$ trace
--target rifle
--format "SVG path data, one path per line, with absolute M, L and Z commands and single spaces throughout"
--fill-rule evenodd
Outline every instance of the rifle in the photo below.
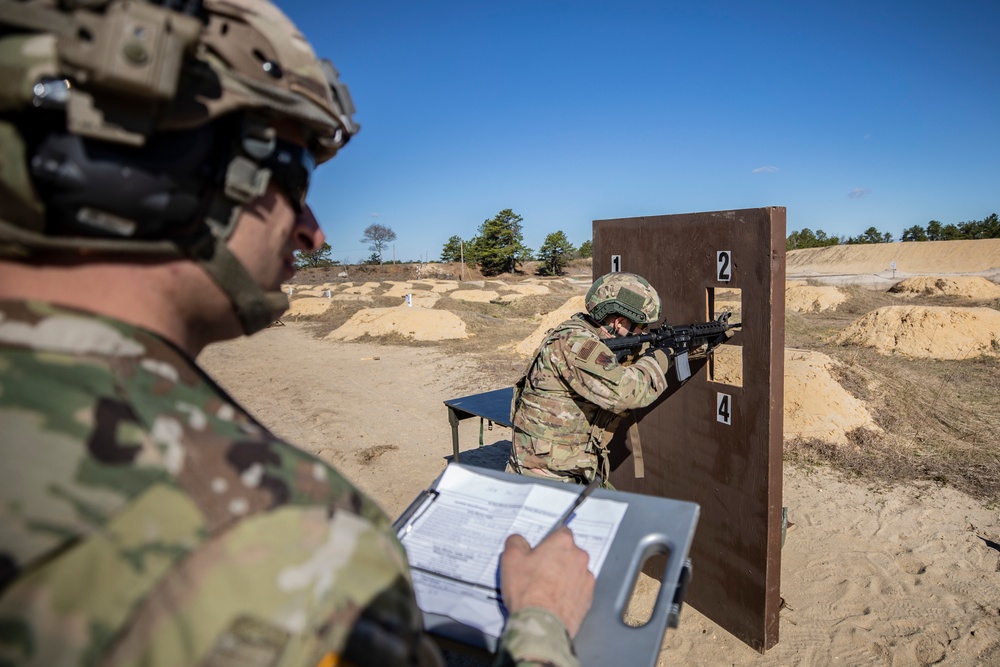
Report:
M 691 350 L 704 344 L 708 344 L 707 355 L 728 339 L 725 332 L 741 327 L 741 323 L 728 323 L 732 313 L 727 311 L 720 314 L 716 320 L 676 326 L 664 325 L 647 333 L 607 339 L 603 341 L 616 356 L 620 362 L 643 344 L 650 343 L 653 347 L 670 349 L 679 380 L 684 381 L 691 376 L 688 354 Z

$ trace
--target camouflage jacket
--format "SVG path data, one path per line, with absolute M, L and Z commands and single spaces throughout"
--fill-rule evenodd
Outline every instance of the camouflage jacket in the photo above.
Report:
M 650 405 L 666 386 L 665 369 L 651 356 L 643 356 L 630 366 L 619 365 L 615 355 L 602 341 L 597 327 L 581 312 L 547 334 L 516 388 L 512 409 L 512 420 L 515 431 L 514 454 L 522 468 L 538 468 L 592 478 L 591 472 L 597 470 L 597 451 L 605 445 L 619 418 L 630 410 Z
M 423 632 L 405 554 L 383 512 L 332 468 L 318 459 L 277 439 L 245 412 L 188 357 L 158 337 L 118 321 L 37 302 L 0 302 L 0 665 L 162 665 L 243 666 L 441 665 L 441 655 Z M 498 664 L 576 665 L 564 627 L 550 612 L 529 608 L 510 617 Z

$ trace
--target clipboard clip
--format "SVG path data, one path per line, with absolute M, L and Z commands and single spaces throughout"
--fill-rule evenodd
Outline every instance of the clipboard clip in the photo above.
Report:
M 682 567 L 679 579 L 675 589 L 668 613 L 668 627 L 676 629 L 679 625 L 680 614 L 687 588 L 692 578 L 692 563 L 690 559 L 686 559 Z
M 399 527 L 397 530 L 397 537 L 402 538 L 409 533 L 416 521 L 421 518 L 440 495 L 439 491 L 432 489 L 428 489 L 421 493 L 410 505 L 403 513 L 400 518 L 396 523 Z

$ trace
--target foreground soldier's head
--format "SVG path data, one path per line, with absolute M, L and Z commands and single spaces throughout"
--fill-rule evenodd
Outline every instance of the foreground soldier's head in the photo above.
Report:
M 263 329 L 288 305 L 278 286 L 291 275 L 294 251 L 318 248 L 324 237 L 304 201 L 313 167 L 331 158 L 359 130 L 348 90 L 329 61 L 319 61 L 302 35 L 274 5 L 264 0 L 166 0 L 159 2 L 112 0 L 17 0 L 0 5 L 0 59 L 6 84 L 0 90 L 0 271 L 0 297 L 40 298 L 94 309 L 158 331 L 194 354 L 210 341 Z

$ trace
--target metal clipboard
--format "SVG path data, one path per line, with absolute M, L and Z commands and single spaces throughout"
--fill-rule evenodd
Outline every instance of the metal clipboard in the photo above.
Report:
M 573 643 L 582 666 L 618 664 L 654 667 L 667 629 L 678 625 L 680 612 L 692 569 L 688 556 L 701 508 L 696 503 L 598 488 L 592 496 L 627 502 L 628 508 L 595 584 L 594 602 Z M 483 657 L 496 652 L 499 639 L 445 616 L 424 613 L 424 628 L 444 647 Z M 640 627 L 628 626 L 622 619 L 642 567 L 648 557 L 662 553 L 666 560 L 659 591 L 649 621 Z M 489 469 L 462 466 L 476 473 L 517 484 L 540 484 L 566 488 L 559 482 L 525 477 Z M 393 524 L 397 532 L 405 527 L 429 494 L 435 494 L 440 475 L 426 492 L 421 494 Z

